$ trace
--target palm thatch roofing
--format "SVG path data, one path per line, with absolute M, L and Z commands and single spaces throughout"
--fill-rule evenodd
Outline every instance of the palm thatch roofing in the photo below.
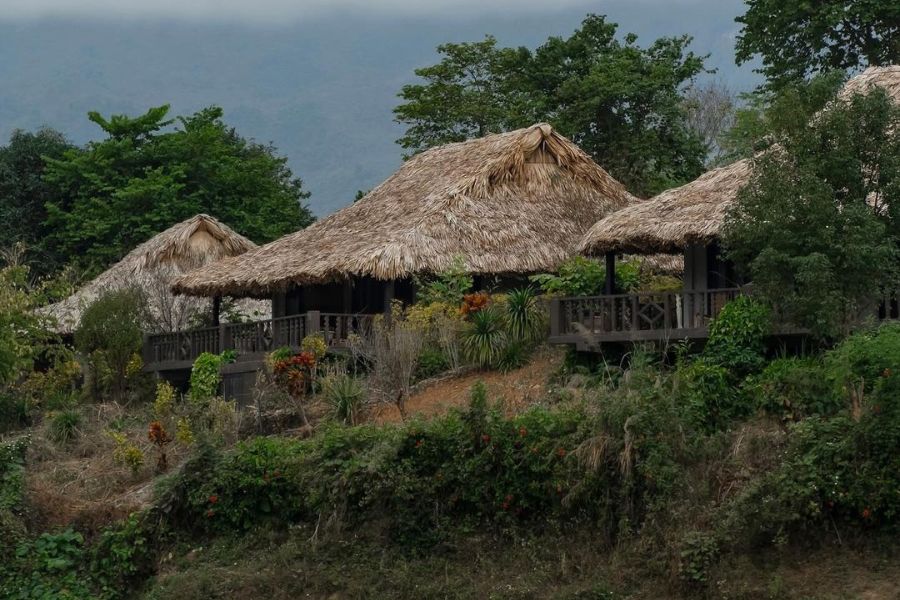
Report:
M 68 333 L 77 329 L 84 309 L 105 292 L 134 286 L 144 292 L 149 304 L 151 329 L 174 330 L 184 327 L 183 321 L 204 307 L 185 298 L 176 298 L 169 288 L 174 279 L 194 269 L 223 258 L 242 254 L 259 246 L 211 216 L 199 214 L 160 233 L 128 253 L 123 259 L 88 283 L 66 299 L 41 309 L 41 313 L 55 318 L 59 332 Z M 261 302 L 256 301 L 238 307 L 243 312 L 260 314 L 270 312 L 270 307 Z
M 445 270 L 460 256 L 468 272 L 484 274 L 531 273 L 552 270 L 575 253 L 576 244 L 592 222 L 635 201 L 625 188 L 573 143 L 544 123 L 526 128 L 435 148 L 412 157 L 394 174 L 359 201 L 304 229 L 235 258 L 227 259 L 195 271 L 179 279 L 173 288 L 178 292 L 196 295 L 260 295 L 284 288 L 289 284 L 314 284 L 344 279 L 353 276 L 367 276 L 382 280 L 402 279 L 417 273 L 435 273 Z
M 617 252 L 645 254 L 658 253 L 679 253 L 688 245 L 709 243 L 718 237 L 726 215 L 740 191 L 751 180 L 753 159 L 743 159 L 729 165 L 709 171 L 696 180 L 683 186 L 666 191 L 646 201 L 636 203 L 604 218 L 591 227 L 579 244 L 579 252 L 590 255 Z M 871 67 L 848 81 L 839 92 L 838 98 L 844 101 L 857 94 L 864 94 L 876 88 L 884 89 L 891 98 L 900 104 L 900 66 Z

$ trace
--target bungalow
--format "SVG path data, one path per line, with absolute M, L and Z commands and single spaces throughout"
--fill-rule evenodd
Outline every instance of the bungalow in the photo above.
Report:
M 577 244 L 592 222 L 637 200 L 582 150 L 544 123 L 527 128 L 447 145 L 422 152 L 404 163 L 394 174 L 360 200 L 305 229 L 248 252 L 190 272 L 175 282 L 174 291 L 199 297 L 248 296 L 272 299 L 273 319 L 223 333 L 220 348 L 235 348 L 241 353 L 259 353 L 284 345 L 297 345 L 304 335 L 322 330 L 330 343 L 337 344 L 350 332 L 365 327 L 370 315 L 389 310 L 391 299 L 410 301 L 415 297 L 414 275 L 443 272 L 457 260 L 483 285 L 488 280 L 510 281 L 528 274 L 555 270 L 562 262 L 576 254 Z M 161 338 L 150 340 L 151 344 L 168 343 Z
M 649 340 L 656 341 L 707 337 L 709 323 L 727 302 L 743 292 L 745 282 L 720 252 L 719 237 L 727 214 L 741 190 L 752 178 L 753 159 L 745 159 L 710 171 L 691 183 L 664 192 L 649 200 L 635 203 L 605 217 L 592 226 L 579 244 L 579 251 L 586 255 L 605 256 L 608 274 L 613 273 L 617 254 L 683 254 L 684 265 L 683 290 L 677 293 L 615 294 L 613 279 L 608 279 L 604 296 L 589 298 L 567 298 L 556 300 L 551 307 L 551 340 L 560 343 L 572 343 L 584 349 L 594 348 L 603 343 Z M 870 67 L 847 82 L 837 96 L 842 99 L 877 88 L 883 89 L 895 100 L 900 101 L 900 66 Z

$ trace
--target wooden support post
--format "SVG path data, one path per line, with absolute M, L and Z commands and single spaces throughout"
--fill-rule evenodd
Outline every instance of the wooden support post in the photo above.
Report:
M 312 335 L 321 331 L 321 313 L 317 310 L 306 311 L 305 335 Z
M 391 306 L 393 301 L 395 297 L 395 283 L 393 279 L 389 281 L 385 282 L 384 291 L 384 313 L 386 318 L 390 318 L 391 312 Z
M 232 345 L 228 338 L 228 328 L 227 324 L 220 323 L 218 326 L 219 330 L 219 353 L 223 352 L 226 350 L 233 349 L 228 346 Z
M 350 314 L 353 312 L 352 307 L 352 281 L 349 277 L 344 281 L 343 288 L 343 301 L 342 303 L 343 307 L 342 312 L 346 314 Z
M 558 336 L 562 333 L 561 329 L 561 305 L 559 297 L 555 297 L 550 300 L 549 310 L 550 318 L 550 336 L 553 337 Z
M 604 291 L 605 294 L 615 294 L 615 252 L 607 252 L 605 256 L 606 269 Z
M 212 326 L 220 326 L 221 301 L 221 296 L 217 295 L 212 298 Z

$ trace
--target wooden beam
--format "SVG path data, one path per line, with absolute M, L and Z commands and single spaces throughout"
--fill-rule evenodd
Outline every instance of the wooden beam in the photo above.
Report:
M 212 326 L 219 326 L 220 322 L 221 304 L 221 296 L 217 295 L 212 298 Z
M 605 256 L 606 267 L 604 291 L 605 294 L 615 294 L 615 252 L 607 252 Z

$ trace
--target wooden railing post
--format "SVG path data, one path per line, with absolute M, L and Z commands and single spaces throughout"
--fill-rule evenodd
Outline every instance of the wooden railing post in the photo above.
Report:
M 562 317 L 561 312 L 561 303 L 559 298 L 553 297 L 550 301 L 549 309 L 550 321 L 550 336 L 558 336 L 562 333 L 561 320 Z
M 321 331 L 321 312 L 316 310 L 311 310 L 306 313 L 306 329 L 305 333 L 307 336 L 315 334 Z
M 225 323 L 220 323 L 218 327 L 219 343 L 219 353 L 232 349 L 232 348 L 227 347 L 231 345 L 228 339 L 228 325 Z

